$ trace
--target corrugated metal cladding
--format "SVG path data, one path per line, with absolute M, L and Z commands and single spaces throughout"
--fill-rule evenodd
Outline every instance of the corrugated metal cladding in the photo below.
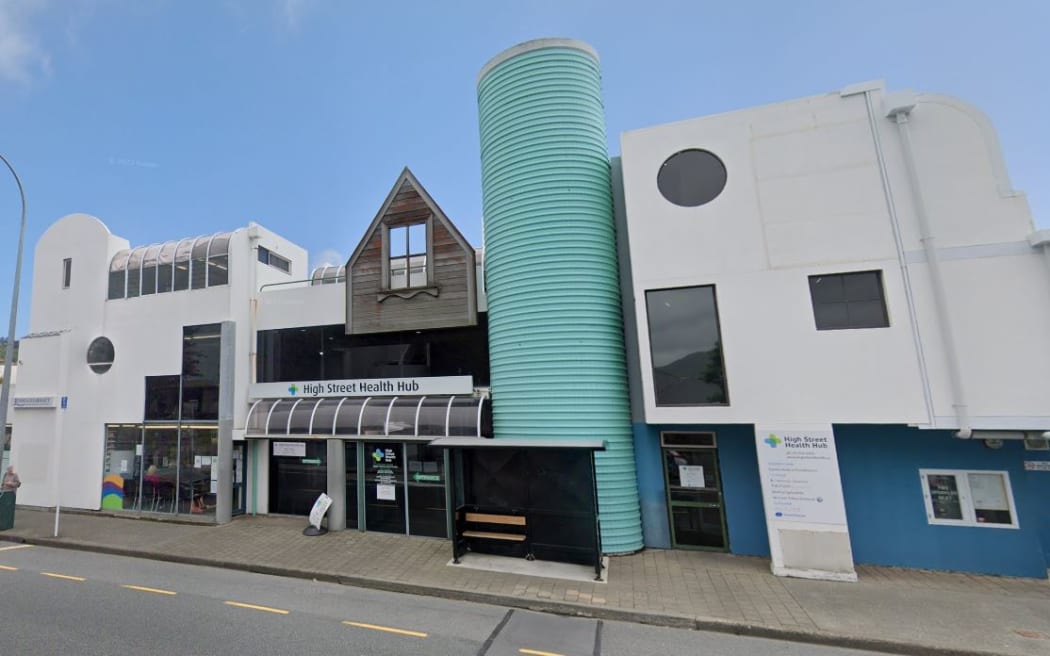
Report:
M 607 440 L 607 451 L 597 454 L 597 480 L 603 551 L 622 554 L 643 547 L 627 386 L 610 181 L 598 59 L 591 47 L 576 41 L 548 39 L 522 44 L 498 56 L 483 69 L 478 83 L 491 370 L 495 437 Z

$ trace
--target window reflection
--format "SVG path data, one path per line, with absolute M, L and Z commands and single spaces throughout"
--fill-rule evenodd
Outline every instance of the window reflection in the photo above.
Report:
M 647 291 L 646 295 L 654 391 L 657 405 L 696 405 L 728 403 L 720 331 L 714 286 Z

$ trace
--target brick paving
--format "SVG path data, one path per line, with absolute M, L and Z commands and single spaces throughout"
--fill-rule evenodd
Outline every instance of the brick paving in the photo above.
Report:
M 767 559 L 694 551 L 649 549 L 633 555 L 610 557 L 606 583 L 561 580 L 449 566 L 452 551 L 447 540 L 347 531 L 316 537 L 302 536 L 305 519 L 282 517 L 241 517 L 224 526 L 124 518 L 94 513 L 62 513 L 60 538 L 52 538 L 53 511 L 18 508 L 15 529 L 0 533 L 0 539 L 14 540 L 314 578 L 377 588 L 493 602 L 500 604 L 669 625 L 710 628 L 855 646 L 891 648 L 914 653 L 1050 654 L 1050 585 L 1049 581 L 865 566 L 858 566 L 858 584 L 805 581 L 771 576 Z

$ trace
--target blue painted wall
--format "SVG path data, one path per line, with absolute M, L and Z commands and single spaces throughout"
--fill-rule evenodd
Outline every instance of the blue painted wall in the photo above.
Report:
M 1045 452 L 1025 451 L 1020 440 L 1007 440 L 1001 449 L 988 449 L 981 440 L 958 440 L 948 431 L 922 431 L 901 426 L 834 426 L 854 558 L 857 564 L 874 564 L 1046 578 L 1050 545 L 1050 473 L 1024 471 L 1023 460 L 1047 460 Z M 930 525 L 927 520 L 919 472 L 919 468 L 1007 470 L 1019 519 L 1019 529 Z
M 636 462 L 642 517 L 644 542 L 647 547 L 670 548 L 671 541 L 659 436 L 661 431 L 714 431 L 717 437 L 718 455 L 731 554 L 769 556 L 769 551 L 758 469 L 753 427 L 748 425 L 656 425 L 634 424 Z

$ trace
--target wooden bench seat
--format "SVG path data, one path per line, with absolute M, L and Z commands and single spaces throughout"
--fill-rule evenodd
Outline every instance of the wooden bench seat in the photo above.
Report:
M 523 542 L 527 537 L 523 534 L 517 534 L 490 532 L 482 531 L 466 530 L 461 533 L 465 537 L 512 541 L 517 542 Z
M 469 549 L 471 541 L 481 541 L 488 540 L 524 544 L 526 549 L 526 558 L 532 560 L 531 546 L 529 541 L 528 522 L 525 515 L 494 512 L 485 512 L 475 508 L 474 510 L 460 509 L 456 512 L 456 534 L 454 538 L 454 562 L 458 562 L 461 549 Z

